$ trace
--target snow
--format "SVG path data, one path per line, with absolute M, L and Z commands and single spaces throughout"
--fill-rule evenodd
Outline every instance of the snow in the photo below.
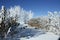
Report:
M 52 34 L 54 33 L 48 32 L 45 34 L 33 37 L 29 39 L 23 38 L 20 39 L 22 40 L 57 40 L 59 36 Z
M 20 27 L 19 29 L 19 26 L 13 34 L 9 33 L 6 38 L 6 40 L 56 40 L 60 37 L 59 36 L 54 34 L 55 33 L 49 32 L 44 32 L 43 30 L 39 29 L 30 28 L 28 27 L 24 29 L 22 26 L 22 28 Z
M 7 35 L 6 40 L 8 39 L 9 40 L 21 40 L 21 38 L 27 38 L 28 39 L 33 37 L 36 36 L 43 34 L 44 34 L 46 33 L 42 30 L 32 28 L 26 27 L 28 28 L 21 27 L 23 28 L 20 27 L 19 29 L 19 27 L 14 30 L 16 31 L 11 32 Z

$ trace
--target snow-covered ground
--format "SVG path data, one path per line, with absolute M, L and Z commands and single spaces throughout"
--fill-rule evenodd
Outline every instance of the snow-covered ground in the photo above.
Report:
M 59 36 L 52 34 L 54 33 L 48 32 L 45 34 L 41 35 L 29 38 L 30 39 L 25 38 L 21 38 L 21 40 L 58 40 L 58 38 Z
M 46 33 L 41 30 L 37 29 L 28 28 L 22 29 L 24 28 L 18 28 L 18 30 L 17 28 L 15 32 L 11 34 L 10 32 L 9 35 L 8 34 L 6 39 L 7 39 L 11 40 L 9 39 L 13 40 L 19 40 L 21 38 L 25 38 L 26 37 L 28 39 L 31 37 L 37 36 L 43 34 L 44 34 Z
M 36 29 L 29 27 L 31 28 L 27 27 L 27 28 L 22 27 L 18 27 L 13 33 L 9 33 L 6 38 L 6 40 L 58 40 L 59 36 L 54 34 L 50 32 L 46 32 L 40 29 Z M 21 24 L 21 26 L 22 26 L 22 25 Z M 5 40 L 5 39 L 4 38 L 4 40 Z

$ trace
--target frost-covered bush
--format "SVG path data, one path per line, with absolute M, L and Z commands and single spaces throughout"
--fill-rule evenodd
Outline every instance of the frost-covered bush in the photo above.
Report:
M 55 27 L 55 31 L 54 34 L 55 32 L 59 33 L 60 31 L 60 25 L 59 27 L 60 23 L 60 19 L 59 12 L 55 11 L 53 12 L 48 12 L 48 18 L 49 16 L 48 20 L 49 18 L 49 24 L 47 25 L 50 25 L 49 27 L 50 28 L 52 32 L 52 29 L 54 30 Z M 50 26 L 52 26 L 54 28 L 51 28 Z
M 10 27 L 12 29 L 12 26 L 16 27 L 15 26 L 18 27 L 19 26 L 19 24 L 16 19 L 18 18 L 17 15 L 15 14 L 15 16 L 13 15 L 13 16 L 9 15 L 12 14 L 10 13 L 11 12 L 4 7 L 3 5 L 1 10 L 0 10 L 0 35 L 3 40 L 4 37 L 6 37 L 7 34 L 8 34 L 8 31 Z M 14 17 L 13 16 L 14 16 Z
M 26 23 L 27 21 L 33 17 L 33 12 L 31 11 L 27 11 L 22 8 L 19 6 L 13 6 L 15 7 L 11 7 L 9 10 L 11 14 L 10 15 L 11 17 L 15 17 L 15 15 L 18 15 L 18 22 L 22 23 Z

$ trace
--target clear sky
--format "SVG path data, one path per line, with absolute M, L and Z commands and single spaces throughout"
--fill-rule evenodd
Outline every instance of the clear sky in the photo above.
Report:
M 53 11 L 51 12 L 56 11 L 60 11 L 60 0 L 0 0 L 0 9 L 3 4 L 6 8 L 10 8 L 8 7 L 18 5 L 20 6 L 26 10 L 32 10 L 33 11 L 35 16 L 46 15 L 47 15 L 48 10 L 49 11 Z

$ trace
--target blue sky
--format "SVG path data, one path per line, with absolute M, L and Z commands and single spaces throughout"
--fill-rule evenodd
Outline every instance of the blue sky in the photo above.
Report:
M 0 0 L 0 9 L 3 4 L 6 8 L 8 8 L 12 6 L 18 5 L 22 7 L 23 8 L 28 11 L 31 10 L 33 11 L 35 16 L 46 15 L 47 15 L 48 10 L 49 11 L 53 11 L 51 12 L 56 11 L 60 11 L 60 0 Z

